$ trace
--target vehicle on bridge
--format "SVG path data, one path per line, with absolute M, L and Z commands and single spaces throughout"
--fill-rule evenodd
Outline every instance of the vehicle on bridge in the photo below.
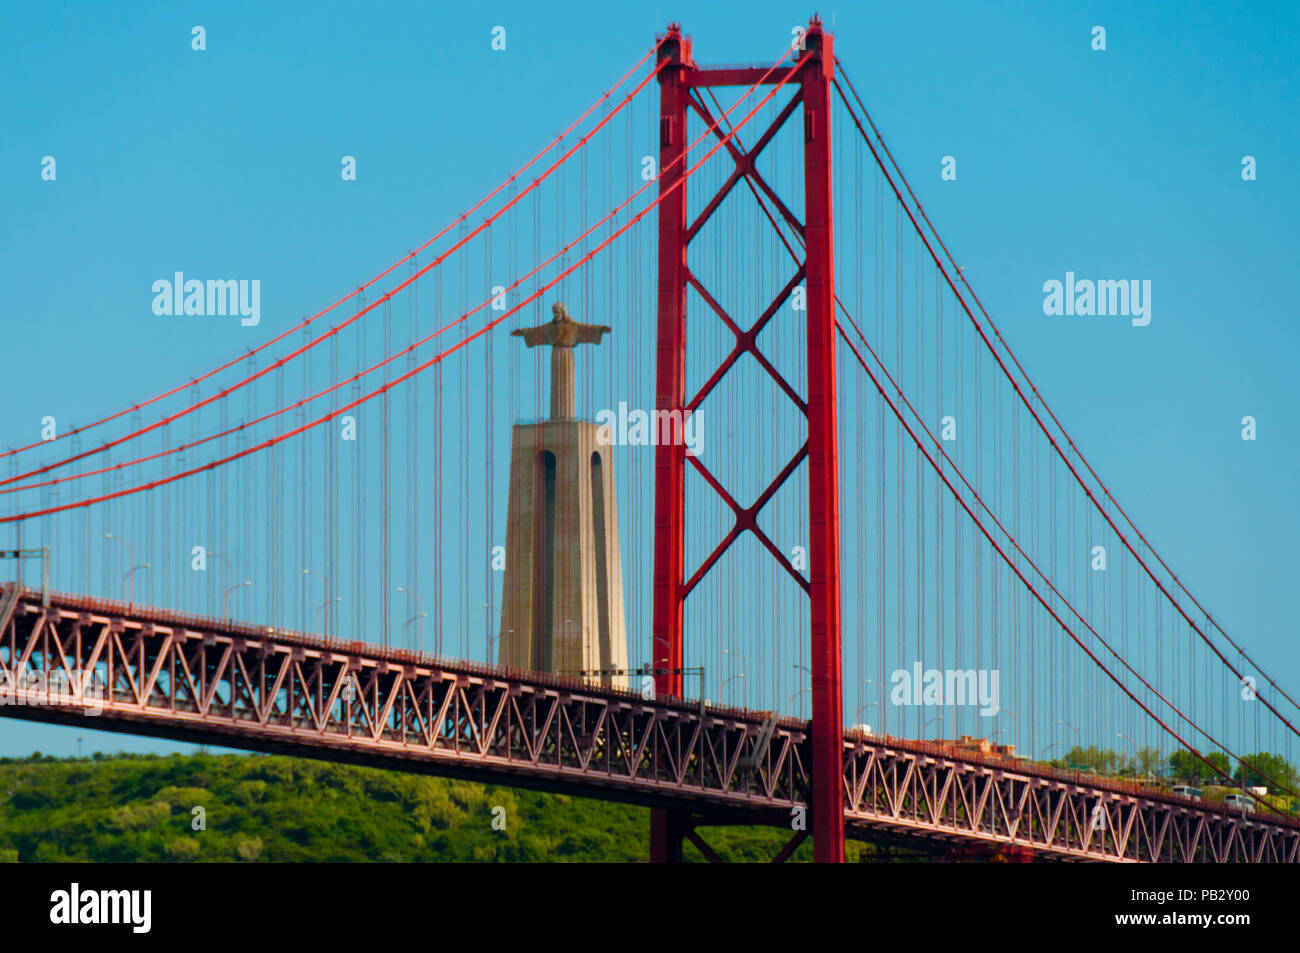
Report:
M 1226 808 L 1237 810 L 1245 814 L 1252 814 L 1256 813 L 1256 807 L 1254 801 L 1249 795 L 1238 793 L 1229 793 L 1224 798 L 1223 802 Z

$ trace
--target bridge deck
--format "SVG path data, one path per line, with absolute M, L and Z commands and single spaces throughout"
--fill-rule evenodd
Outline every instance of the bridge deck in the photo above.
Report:
M 806 806 L 809 733 L 805 722 L 750 712 L 595 688 L 579 681 L 443 659 L 392 649 L 70 595 L 7 589 L 0 601 L 1 715 L 378 766 L 650 805 L 686 808 L 713 823 L 789 823 Z M 844 744 L 845 819 L 850 836 L 943 846 L 1018 845 L 1044 857 L 1065 860 L 1225 862 L 1296 862 L 1300 851 L 1300 825 L 1290 818 L 1241 815 L 1132 784 L 1065 771 L 1018 759 L 987 759 L 940 744 L 852 734 Z

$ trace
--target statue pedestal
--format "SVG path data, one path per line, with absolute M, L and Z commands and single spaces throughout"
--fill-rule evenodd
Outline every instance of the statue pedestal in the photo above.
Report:
M 597 424 L 573 419 L 556 419 L 513 427 L 506 547 L 506 570 L 502 601 L 499 664 L 513 668 L 572 675 L 628 668 L 616 491 L 610 449 L 597 443 Z M 586 681 L 608 687 L 628 689 L 628 676 L 586 674 Z

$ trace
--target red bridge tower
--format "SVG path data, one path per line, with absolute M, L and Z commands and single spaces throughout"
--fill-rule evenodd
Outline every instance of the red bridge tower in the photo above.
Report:
M 687 338 L 686 290 L 692 284 L 737 336 L 738 346 L 750 352 L 790 395 L 795 393 L 757 350 L 756 336 L 801 280 L 806 284 L 808 393 L 800 406 L 808 420 L 808 441 L 753 505 L 744 508 L 680 445 L 659 445 L 656 452 L 653 653 L 657 693 L 682 696 L 684 601 L 712 564 L 711 558 L 689 580 L 685 575 L 685 470 L 688 460 L 731 506 L 736 521 L 728 539 L 752 531 L 809 593 L 811 618 L 812 764 L 809 802 L 815 858 L 820 862 L 841 862 L 844 856 L 840 566 L 831 147 L 831 93 L 835 64 L 832 39 L 815 16 L 804 35 L 793 67 L 701 69 L 693 62 L 691 42 L 674 23 L 659 46 L 661 105 L 659 172 L 658 286 L 656 410 L 692 411 L 703 396 L 687 399 L 685 365 Z M 687 248 L 734 185 L 747 178 L 803 237 L 806 251 L 803 266 L 751 330 L 745 330 L 729 317 L 690 273 Z M 736 169 L 694 222 L 688 222 L 687 188 L 674 186 L 687 174 L 687 115 L 693 109 L 709 126 L 715 119 L 693 90 L 707 87 L 781 83 L 793 68 L 795 95 L 747 152 L 727 141 Z M 798 575 L 758 526 L 757 513 L 807 456 L 810 520 L 810 580 Z M 754 161 L 800 104 L 803 108 L 805 208 L 801 223 L 758 172 Z M 679 861 L 689 822 L 677 812 L 654 808 L 651 820 L 651 857 L 656 862 Z M 728 370 L 725 364 L 714 374 L 714 381 Z

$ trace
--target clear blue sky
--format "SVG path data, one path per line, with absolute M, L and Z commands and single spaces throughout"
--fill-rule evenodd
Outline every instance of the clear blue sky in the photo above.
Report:
M 1300 7 L 1291 3 L 944 3 L 826 5 L 838 52 L 937 226 L 1045 395 L 1130 512 L 1202 601 L 1290 688 L 1300 655 L 1288 603 L 1295 589 L 1297 517 L 1296 355 L 1300 350 L 1294 291 L 1300 208 Z M 603 3 L 8 4 L 0 15 L 0 270 L 5 412 L 0 443 L 27 442 L 44 413 L 77 420 L 146 396 L 232 353 L 211 323 L 153 323 L 143 288 L 181 259 L 203 274 L 263 275 L 263 331 L 275 333 L 393 261 L 498 183 L 634 63 L 670 18 L 683 21 L 701 62 L 771 62 L 810 8 L 774 2 L 668 4 Z M 1066 272 L 1153 281 L 1152 325 L 1055 321 L 1042 316 L 1042 282 Z M 87 749 L 156 748 L 152 742 L 0 721 L 0 754 L 73 750 L 84 735 Z M 339 157 L 358 157 L 358 182 L 340 182 Z M 940 157 L 957 156 L 958 181 L 940 182 Z M 1257 417 L 1259 440 L 1240 441 L 1240 418 Z M 507 52 L 489 50 L 493 26 L 507 27 Z M 43 155 L 57 157 L 57 182 L 41 181 Z M 1257 157 L 1258 181 L 1241 180 L 1242 156 Z M 190 28 L 206 27 L 207 51 L 190 50 Z M 1107 51 L 1089 49 L 1093 25 L 1106 27 Z

